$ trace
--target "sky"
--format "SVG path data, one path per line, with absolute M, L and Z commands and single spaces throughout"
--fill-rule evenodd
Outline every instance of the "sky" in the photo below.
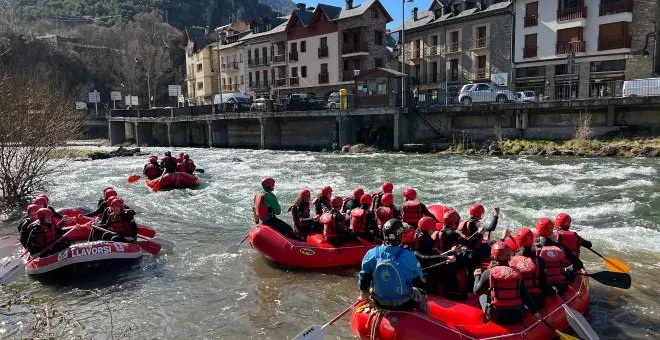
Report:
M 402 19 L 402 15 L 401 8 L 402 0 L 380 0 L 381 2 L 392 17 L 395 20 L 387 25 L 387 29 L 393 29 L 401 25 Z M 429 8 L 433 0 L 415 0 L 411 3 L 405 2 L 405 17 L 408 18 L 411 16 L 411 11 L 414 7 L 418 7 L 419 10 L 425 10 Z M 317 2 L 325 4 L 341 7 L 345 6 L 345 0 L 320 0 Z M 360 4 L 367 1 L 365 0 L 354 0 L 354 5 Z M 306 1 L 307 6 L 316 6 L 312 1 Z M 294 3 L 302 1 L 300 0 L 294 0 Z

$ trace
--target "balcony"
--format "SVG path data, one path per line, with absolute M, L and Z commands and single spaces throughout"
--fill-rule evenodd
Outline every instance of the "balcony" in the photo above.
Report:
M 538 24 L 538 16 L 536 15 L 526 15 L 524 18 L 524 27 L 530 27 L 537 26 Z
M 443 46 L 428 46 L 426 49 L 426 55 L 429 57 L 435 57 L 440 56 L 442 55 L 444 50 Z
M 191 81 L 195 79 L 195 75 L 193 74 L 189 74 L 187 77 L 188 80 Z
M 250 82 L 249 86 L 251 89 L 258 90 L 264 90 L 269 88 L 268 83 L 267 81 L 257 81 L 255 82 Z
M 239 62 L 234 62 L 230 63 L 230 65 L 231 69 L 236 70 L 240 69 L 239 68 Z
M 523 58 L 532 58 L 537 57 L 538 50 L 538 46 L 532 46 L 528 47 L 524 47 L 523 50 Z
M 473 43 L 473 49 L 489 48 L 489 37 L 481 37 L 476 39 Z
M 425 77 L 417 75 L 419 76 L 410 77 L 409 79 L 410 85 L 419 85 L 424 84 L 424 78 Z
M 299 78 L 297 77 L 293 77 L 289 78 L 289 86 L 299 86 Z
M 272 56 L 272 63 L 275 64 L 282 63 L 286 62 L 286 55 L 284 54 L 280 54 L 282 55 L 276 55 Z
M 222 91 L 231 91 L 231 85 L 225 84 L 226 85 L 222 85 Z
M 354 79 L 354 77 L 360 74 L 361 70 L 351 70 L 347 71 L 343 71 L 342 77 L 343 75 L 343 81 L 350 81 Z
M 557 21 L 559 22 L 577 19 L 585 19 L 587 16 L 587 7 L 575 7 L 577 8 L 566 9 L 557 11 Z
M 232 84 L 231 86 L 231 90 L 235 92 L 238 92 L 239 90 L 239 84 Z
M 267 66 L 268 64 L 268 62 L 266 58 L 265 57 L 263 58 L 258 58 L 248 59 L 248 67 L 252 68 L 253 67 Z
M 421 59 L 422 57 L 421 49 L 417 48 L 416 49 L 412 49 L 407 51 L 406 53 L 407 55 L 407 59 L 413 60 L 417 59 Z
M 296 51 L 291 51 L 293 52 L 289 52 L 289 62 L 298 61 L 298 52 Z
M 628 12 L 633 13 L 633 0 L 620 0 L 603 4 L 600 4 L 599 9 L 599 15 L 602 16 Z
M 622 37 L 606 38 L 602 38 L 598 40 L 598 50 L 600 51 L 616 49 L 627 48 L 631 48 L 631 36 L 620 36 Z
M 585 52 L 586 45 L 586 41 L 576 41 L 574 42 L 558 42 L 556 45 L 556 53 L 557 55 L 562 54 L 568 54 L 572 52 Z
M 460 42 L 452 42 L 447 45 L 447 53 L 452 53 L 461 52 L 461 49 Z
M 368 53 L 368 45 L 367 43 L 363 41 L 358 41 L 360 42 L 356 42 L 348 44 L 344 44 L 342 47 L 342 54 L 347 55 L 345 54 L 362 53 Z
M 325 72 L 327 73 L 320 73 L 318 78 L 319 84 L 325 84 L 329 83 L 329 73 Z
M 280 79 L 273 79 L 272 82 L 272 86 L 275 87 L 282 87 L 287 85 L 287 80 L 286 78 L 282 78 Z
M 477 68 L 473 73 L 473 80 L 482 80 L 487 79 L 487 73 L 486 68 Z
M 328 47 L 326 46 L 324 47 L 322 47 L 318 48 L 318 58 L 327 58 L 328 56 Z

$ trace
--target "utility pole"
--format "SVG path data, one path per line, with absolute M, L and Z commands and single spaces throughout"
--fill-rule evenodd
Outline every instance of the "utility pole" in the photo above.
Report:
M 572 46 L 571 47 L 571 52 L 568 57 L 569 78 L 569 105 L 573 104 L 572 103 L 573 95 L 572 87 L 573 83 L 573 67 L 574 63 L 575 53 Z

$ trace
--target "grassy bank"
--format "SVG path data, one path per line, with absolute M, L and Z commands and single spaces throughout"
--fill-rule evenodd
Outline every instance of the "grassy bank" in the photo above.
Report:
M 95 150 L 76 149 L 72 148 L 59 148 L 51 151 L 50 155 L 53 158 L 61 159 L 66 158 L 88 158 L 92 154 L 93 154 L 99 151 Z
M 575 139 L 564 141 L 532 140 L 522 140 L 518 139 L 512 140 L 506 139 L 494 142 L 479 148 L 469 148 L 462 145 L 452 145 L 446 150 L 440 152 L 443 154 L 458 155 L 479 154 L 502 155 L 561 155 L 595 157 L 660 157 L 660 138 L 635 138 L 633 139 L 597 140 L 593 139 Z

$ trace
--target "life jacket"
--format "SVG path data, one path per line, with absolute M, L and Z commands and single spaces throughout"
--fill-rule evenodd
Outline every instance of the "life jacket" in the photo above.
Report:
M 438 249 L 443 252 L 447 251 L 455 245 L 455 243 L 451 244 L 445 244 L 445 235 L 442 230 L 438 231 L 435 231 L 431 236 L 432 238 L 435 242 Z
M 177 167 L 177 163 L 175 159 L 171 157 L 165 156 L 161 161 L 162 166 L 167 169 L 168 172 L 173 172 L 175 171 Z
M 549 284 L 553 285 L 565 283 L 566 279 L 564 272 L 562 267 L 565 262 L 565 255 L 564 251 L 560 248 L 556 246 L 544 246 L 537 250 L 537 256 L 544 260 L 545 264 L 545 268 L 547 279 Z
M 186 172 L 186 165 L 183 163 L 178 163 L 177 166 L 177 171 L 180 172 Z
M 489 284 L 490 282 L 490 305 L 499 308 L 518 308 L 522 307 L 522 301 L 520 291 L 520 285 L 521 275 L 517 270 L 508 266 L 495 266 L 495 267 L 490 268 Z
M 162 170 L 158 168 L 156 164 L 150 163 L 146 165 L 145 166 L 144 173 L 146 177 L 152 178 L 156 178 L 158 177 L 162 174 Z
M 540 283 L 540 267 L 538 263 L 538 259 L 518 255 L 513 257 L 508 265 L 518 270 L 524 279 L 527 290 L 530 294 L 541 294 Z
M 376 210 L 377 224 L 380 232 L 382 232 L 382 228 L 383 226 L 386 222 L 394 217 L 393 211 L 389 208 L 385 207 L 380 207 Z
M 581 245 L 581 240 L 578 234 L 571 230 L 564 230 L 560 229 L 555 232 L 555 237 L 557 241 L 562 244 L 566 247 L 572 252 L 574 256 L 579 257 Z
M 400 265 L 398 260 L 405 250 L 398 246 L 395 253 L 392 258 L 381 258 L 381 246 L 377 246 L 375 250 L 376 265 L 373 274 L 373 289 L 374 293 L 378 298 L 378 302 L 382 304 L 394 306 L 407 302 L 410 298 L 411 282 L 404 281 L 401 275 Z
M 264 193 L 260 193 L 255 196 L 254 205 L 254 211 L 255 223 L 259 223 L 259 221 L 264 222 L 270 218 L 274 217 L 273 210 L 263 202 L 265 194 Z
M 310 224 L 306 222 L 301 222 L 299 221 L 303 218 L 309 218 L 310 216 L 310 203 L 308 202 L 301 201 L 296 207 L 296 211 L 297 215 L 293 217 L 293 210 L 291 210 L 292 214 L 292 218 L 296 227 L 301 226 L 307 226 Z
M 110 213 L 108 218 L 107 229 L 116 233 L 120 236 L 125 237 L 133 237 L 131 232 L 130 219 L 126 211 L 117 213 L 115 212 Z
M 341 222 L 342 224 L 343 217 L 339 214 L 335 214 L 331 212 L 329 213 L 325 213 L 320 217 L 319 221 L 323 224 L 324 228 L 323 230 L 323 234 L 326 240 L 332 238 L 336 238 L 339 236 L 339 232 L 342 227 Z M 339 215 L 338 219 L 335 215 Z
M 39 220 L 37 220 L 29 225 L 28 229 L 35 237 L 33 246 L 38 249 L 43 249 L 47 247 L 53 243 L 57 240 L 56 231 L 57 228 L 51 223 L 50 225 L 46 224 L 42 224 Z
M 424 216 L 421 203 L 417 200 L 410 200 L 403 202 L 401 209 L 401 220 L 413 226 L 417 226 L 418 221 Z
M 356 208 L 350 211 L 350 229 L 355 233 L 362 233 L 366 232 L 367 226 L 367 211 L 361 208 Z
M 196 168 L 195 164 L 194 163 L 191 159 L 187 159 L 189 160 L 184 160 L 183 163 L 185 166 L 185 172 L 189 174 L 193 174 Z

